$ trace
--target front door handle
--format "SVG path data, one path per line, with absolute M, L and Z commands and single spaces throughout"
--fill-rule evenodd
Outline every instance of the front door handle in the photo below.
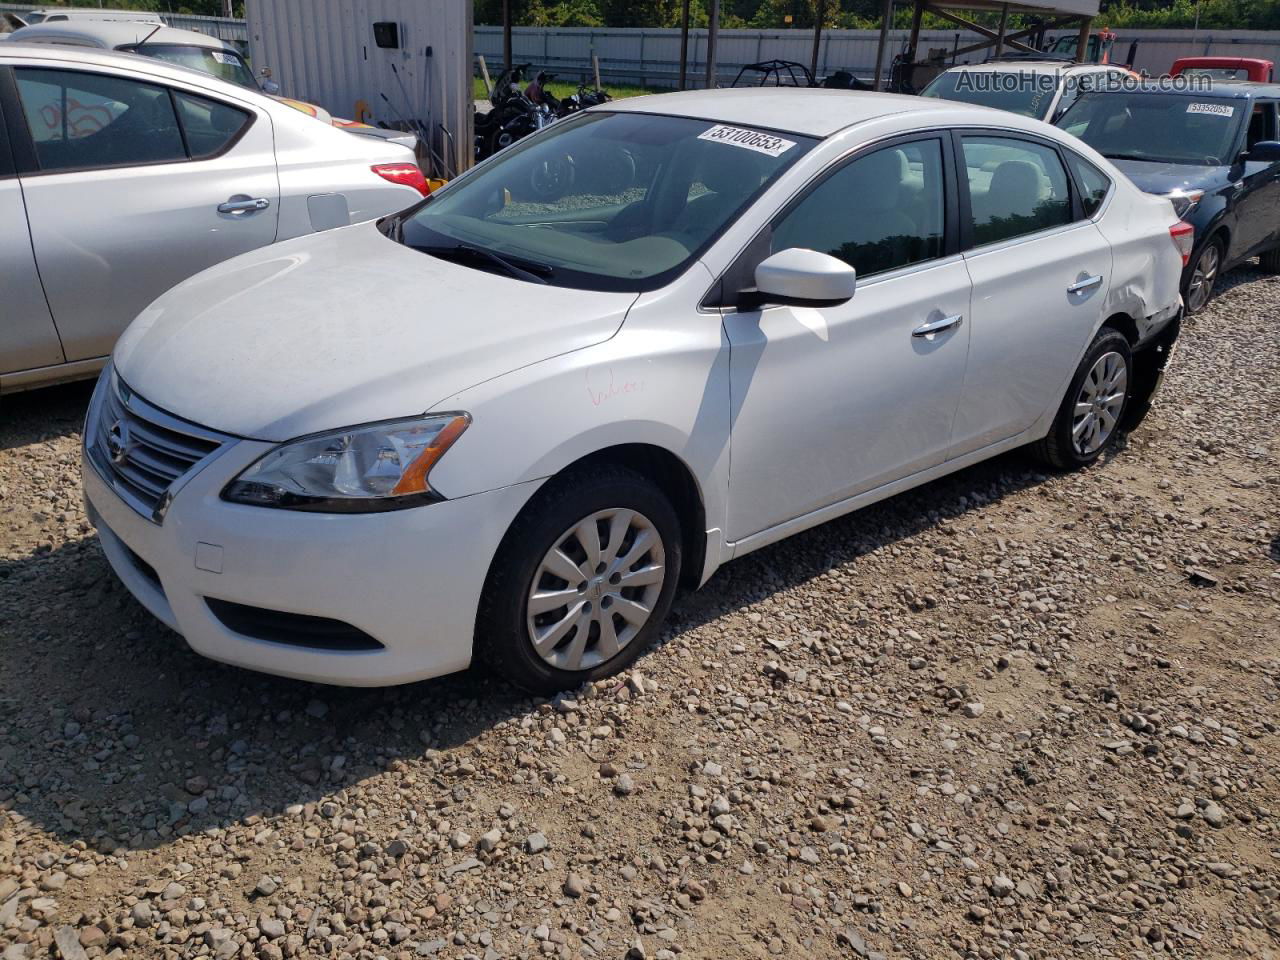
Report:
M 1076 294 L 1084 292 L 1102 284 L 1104 278 L 1100 275 L 1087 277 L 1072 284 L 1067 287 L 1068 294 Z
M 228 213 L 232 214 L 253 212 L 266 209 L 271 205 L 268 198 L 232 198 L 218 205 L 217 209 L 218 213 Z
M 963 321 L 963 315 L 953 315 L 928 322 L 919 326 L 912 331 L 912 336 L 918 338 L 927 338 L 944 331 L 959 327 Z

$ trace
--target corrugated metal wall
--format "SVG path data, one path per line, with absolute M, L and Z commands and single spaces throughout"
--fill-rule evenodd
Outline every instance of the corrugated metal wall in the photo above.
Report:
M 270 68 L 284 95 L 318 103 L 337 116 L 395 125 L 405 119 L 425 122 L 431 133 L 432 149 L 445 158 L 452 172 L 469 166 L 473 154 L 472 137 L 473 96 L 472 85 L 472 0 L 252 0 L 247 5 L 249 51 L 256 69 Z M 400 49 L 379 49 L 374 42 L 372 23 L 388 20 L 400 24 Z

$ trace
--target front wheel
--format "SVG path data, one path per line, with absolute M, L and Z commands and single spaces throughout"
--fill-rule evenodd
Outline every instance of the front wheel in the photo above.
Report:
M 1133 381 L 1133 364 L 1130 346 L 1124 335 L 1110 328 L 1103 328 L 1094 339 L 1077 369 L 1048 434 L 1033 448 L 1038 457 L 1058 469 L 1076 469 L 1094 462 L 1115 442 L 1130 395 Z
M 476 648 L 481 661 L 518 686 L 543 696 L 622 671 L 655 639 L 670 608 L 680 572 L 682 558 L 679 520 L 670 502 L 658 487 L 632 470 L 610 466 L 557 478 L 541 491 L 514 522 L 492 564 L 477 621 Z
M 1195 256 L 1186 277 L 1183 294 L 1186 314 L 1190 315 L 1202 311 L 1212 297 L 1222 264 L 1223 250 L 1221 242 L 1215 238 L 1206 242 Z

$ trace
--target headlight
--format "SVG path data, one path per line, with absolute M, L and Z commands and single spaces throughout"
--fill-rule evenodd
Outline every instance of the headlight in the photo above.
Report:
M 250 466 L 224 489 L 223 498 L 237 503 L 320 512 L 367 512 L 399 509 L 444 499 L 429 485 L 428 476 L 432 467 L 471 423 L 466 413 L 448 413 L 409 420 L 372 424 L 283 443 Z
M 1164 195 L 1172 203 L 1175 213 L 1182 220 L 1195 210 L 1204 194 L 1204 190 L 1188 190 L 1178 189 Z

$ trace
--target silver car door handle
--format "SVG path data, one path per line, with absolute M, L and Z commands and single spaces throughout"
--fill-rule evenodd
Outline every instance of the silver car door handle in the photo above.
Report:
M 1103 277 L 1100 275 L 1084 278 L 1066 287 L 1069 294 L 1075 294 L 1083 292 L 1098 286 L 1103 282 Z
M 240 200 L 229 200 L 218 205 L 217 211 L 221 213 L 235 213 L 257 211 L 269 208 L 270 202 L 266 197 Z
M 963 320 L 963 315 L 953 315 L 928 322 L 912 330 L 912 337 L 922 338 L 931 336 L 940 332 L 960 326 Z

